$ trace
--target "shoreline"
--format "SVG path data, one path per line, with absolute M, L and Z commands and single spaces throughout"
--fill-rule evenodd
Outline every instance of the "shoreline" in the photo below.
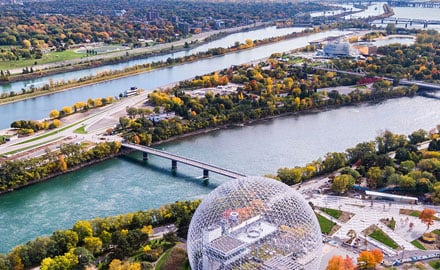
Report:
M 16 95 L 17 99 L 2 102 L 0 98 L 0 106 L 34 98 L 45 96 L 75 89 L 86 86 L 103 83 L 109 81 L 111 81 L 138 75 L 175 66 L 178 66 L 190 63 L 201 61 L 207 59 L 212 59 L 216 57 L 221 57 L 225 55 L 248 50 L 268 45 L 287 40 L 291 40 L 293 39 L 311 35 L 314 32 L 305 32 L 295 32 L 288 35 L 296 34 L 296 36 L 292 37 L 278 36 L 276 41 L 270 41 L 271 38 L 267 39 L 267 42 L 263 42 L 253 47 L 249 48 L 234 50 L 218 55 L 213 55 L 208 57 L 204 57 L 190 61 L 186 61 L 179 63 L 168 64 L 164 66 L 147 70 L 137 70 L 125 72 L 121 70 L 114 70 L 117 71 L 122 71 L 121 75 L 115 75 L 111 78 L 107 78 L 103 77 L 102 80 L 97 79 L 97 80 L 93 82 L 89 82 L 79 83 L 79 85 L 71 86 L 67 86 L 66 88 L 62 88 L 58 90 L 46 90 L 39 90 L 36 92 L 29 94 L 22 94 Z M 268 59 L 265 57 L 248 62 L 242 64 L 251 64 L 264 59 Z M 289 50 L 289 52 L 293 51 L 297 51 L 298 49 Z M 323 31 L 323 32 L 331 30 L 331 29 Z M 178 83 L 176 82 L 172 82 L 173 84 Z M 21 99 L 20 96 L 24 96 Z
M 0 81 L 0 85 L 8 84 L 8 83 L 34 79 L 73 71 L 82 70 L 108 65 L 124 63 L 130 61 L 144 59 L 157 56 L 189 50 L 203 45 L 209 42 L 214 41 L 229 35 L 263 28 L 272 26 L 270 25 L 272 24 L 260 22 L 259 24 L 242 26 L 226 29 L 218 30 L 214 33 L 207 32 L 199 34 L 201 41 L 197 39 L 195 44 L 189 44 L 189 48 L 186 48 L 182 45 L 178 45 L 174 46 L 174 43 L 189 41 L 193 38 L 197 38 L 196 35 L 188 38 L 168 43 L 160 44 L 166 46 L 163 48 L 159 48 L 150 51 L 148 47 L 138 48 L 133 48 L 124 52 L 130 53 L 128 56 L 116 56 L 114 52 L 98 55 L 101 58 L 95 57 L 90 59 L 86 59 L 82 62 L 83 58 L 73 59 L 67 61 L 79 61 L 76 63 L 55 62 L 43 64 L 38 69 L 38 65 L 34 66 L 36 69 L 33 73 L 21 74 L 17 74 L 8 81 Z M 43 67 L 46 65 L 53 65 L 53 68 Z M 141 50 L 138 52 L 134 51 L 136 50 Z
M 151 143 L 150 147 L 175 142 L 189 138 L 214 132 L 239 127 L 243 127 L 249 125 L 253 125 L 272 120 L 284 117 L 297 116 L 320 113 L 344 107 L 353 106 L 357 106 L 374 102 L 378 102 L 378 100 L 368 100 L 366 101 L 351 104 L 339 105 L 330 105 L 320 108 L 315 108 L 302 111 L 291 112 L 287 112 L 280 114 L 268 116 L 258 119 L 253 119 L 240 123 L 225 124 L 220 126 L 207 128 L 196 130 L 183 134 L 172 137 L 168 139 L 152 143 Z M 136 151 L 132 149 L 126 149 L 122 148 L 119 152 L 111 155 L 107 157 L 95 160 L 70 168 L 64 172 L 58 172 L 44 178 L 32 181 L 22 186 L 10 190 L 0 191 L 0 196 L 40 183 L 52 180 L 56 177 L 78 171 L 80 169 L 94 165 L 113 158 L 118 158 L 120 157 Z M 393 97 L 381 100 L 381 101 L 395 98 L 402 98 L 400 97 Z M 404 97 L 412 97 L 410 96 L 401 96 Z

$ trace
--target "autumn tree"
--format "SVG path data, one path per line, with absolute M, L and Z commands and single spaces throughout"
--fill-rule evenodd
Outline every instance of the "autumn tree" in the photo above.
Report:
M 66 163 L 64 155 L 60 154 L 62 155 L 59 155 L 59 167 L 60 171 L 64 172 L 67 171 L 67 163 Z
M 371 252 L 374 257 L 376 261 L 376 263 L 381 263 L 383 260 L 383 254 L 381 250 L 379 249 L 374 249 L 372 250 L 371 251 Z
M 435 210 L 428 208 L 426 208 L 420 213 L 419 218 L 421 221 L 423 223 L 427 225 L 427 231 L 430 227 L 430 226 L 434 224 L 435 212 Z
M 374 269 L 374 268 L 376 265 L 377 264 L 376 259 L 372 252 L 368 251 L 369 250 L 365 250 L 360 253 L 358 259 L 357 257 L 358 267 L 360 269 Z
M 351 258 L 347 255 L 345 258 L 345 260 L 342 256 L 336 255 L 330 259 L 326 268 L 326 270 L 354 270 L 355 268 Z
M 62 108 L 62 112 L 66 115 L 71 114 L 72 112 L 72 107 L 66 106 Z
M 50 118 L 58 118 L 60 114 L 61 113 L 57 110 L 52 110 L 49 115 Z
M 361 269 L 374 269 L 377 264 L 382 262 L 383 258 L 383 254 L 381 250 L 377 249 L 370 250 L 372 251 L 365 250 L 360 253 L 358 259 L 357 257 L 358 264 L 358 268 Z

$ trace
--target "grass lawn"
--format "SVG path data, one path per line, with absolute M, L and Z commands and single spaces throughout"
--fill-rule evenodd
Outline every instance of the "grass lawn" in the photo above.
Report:
M 17 68 L 21 68 L 34 66 L 36 61 L 38 65 L 39 64 L 44 64 L 51 63 L 68 60 L 80 58 L 86 54 L 81 53 L 77 53 L 71 50 L 67 50 L 62 52 L 51 52 L 42 55 L 44 56 L 40 59 L 21 59 L 17 61 L 0 61 L 0 70 L 9 70 Z
M 412 241 L 411 240 L 411 244 L 412 244 L 416 247 L 422 250 L 426 250 L 426 249 L 417 239 Z
M 394 249 L 398 248 L 399 247 L 394 240 L 393 240 L 381 230 L 380 229 L 376 229 L 376 230 L 369 235 L 369 236 L 378 241 Z
M 336 223 L 334 223 L 326 218 L 318 214 L 317 215 L 318 220 L 321 230 L 322 233 L 328 234 L 330 233 L 332 229 L 335 224 Z
M 417 210 L 404 209 L 400 209 L 400 214 L 411 215 L 409 216 L 417 217 L 417 219 L 420 215 L 421 211 Z M 434 216 L 434 220 L 439 221 L 440 221 L 440 219 L 438 217 Z
M 86 131 L 84 126 L 82 126 L 80 127 L 72 132 L 75 132 L 73 133 L 82 134 L 87 134 L 87 131 Z
M 432 261 L 428 263 L 430 266 L 436 270 L 440 270 L 440 260 L 435 260 L 437 261 Z
M 435 235 L 440 235 L 440 230 L 438 229 L 436 229 L 431 232 L 437 234 Z
M 334 209 L 328 208 L 320 208 L 321 211 L 337 219 L 339 219 L 342 214 L 342 211 Z

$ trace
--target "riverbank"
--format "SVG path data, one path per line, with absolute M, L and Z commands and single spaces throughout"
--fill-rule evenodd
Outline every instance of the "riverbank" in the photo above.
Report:
M 47 76 L 64 73 L 64 72 L 80 70 L 112 64 L 117 64 L 135 60 L 144 59 L 149 57 L 160 56 L 171 52 L 175 53 L 197 47 L 231 34 L 255 30 L 270 26 L 272 24 L 260 22 L 253 25 L 249 25 L 227 29 L 217 30 L 210 32 L 206 32 L 195 35 L 191 37 L 169 43 L 161 44 L 151 47 L 147 47 L 137 48 L 121 52 L 119 51 L 90 57 L 60 62 L 56 62 L 38 66 L 40 65 L 33 66 L 34 72 L 20 75 L 21 69 L 12 70 L 11 73 L 16 75 L 11 76 L 9 81 L 0 81 L 0 84 L 5 84 L 25 80 L 34 79 Z
M 19 101 L 52 94 L 63 91 L 72 90 L 79 87 L 90 85 L 107 81 L 115 80 L 165 68 L 217 57 L 220 57 L 227 54 L 248 50 L 274 43 L 282 41 L 289 40 L 306 36 L 316 33 L 316 31 L 306 30 L 299 32 L 294 32 L 287 35 L 260 40 L 255 41 L 252 46 L 244 46 L 247 44 L 242 44 L 238 47 L 220 48 L 211 49 L 202 53 L 193 54 L 189 56 L 181 57 L 168 60 L 166 62 L 162 61 L 132 66 L 132 67 L 121 70 L 115 70 L 96 75 L 91 75 L 71 81 L 65 82 L 53 82 L 42 87 L 26 91 L 21 94 L 16 94 L 13 96 L 0 99 L 0 105 L 12 103 Z M 321 31 L 326 31 L 334 28 L 336 25 L 332 27 L 331 26 Z

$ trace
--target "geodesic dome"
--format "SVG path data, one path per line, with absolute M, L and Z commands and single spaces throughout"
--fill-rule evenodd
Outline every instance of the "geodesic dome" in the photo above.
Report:
M 315 270 L 319 268 L 322 252 L 322 241 L 320 227 L 314 212 L 300 194 L 290 187 L 278 181 L 262 177 L 246 177 L 232 180 L 218 187 L 205 197 L 195 212 L 190 224 L 187 241 L 188 254 L 192 270 L 243 269 L 282 270 L 287 269 L 292 270 L 296 269 Z

